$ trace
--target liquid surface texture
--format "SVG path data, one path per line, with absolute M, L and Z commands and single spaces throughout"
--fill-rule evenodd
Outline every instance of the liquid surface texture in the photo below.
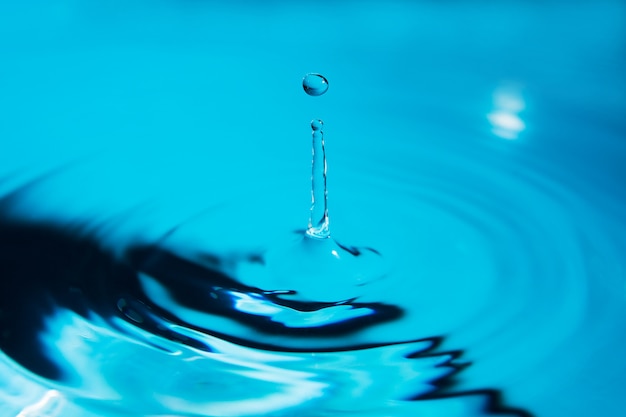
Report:
M 2 67 L 0 71 L 0 315 L 0 417 L 237 416 L 449 416 L 621 417 L 624 411 L 626 290 L 625 97 L 624 2 L 602 1 L 487 4 L 478 2 L 392 2 L 315 4 L 177 1 L 117 3 L 31 0 L 0 5 Z M 332 234 L 323 240 L 305 237 L 311 204 L 311 119 L 323 120 Z M 315 98 L 302 92 L 299 77 L 312 68 L 333 81 L 333 90 Z

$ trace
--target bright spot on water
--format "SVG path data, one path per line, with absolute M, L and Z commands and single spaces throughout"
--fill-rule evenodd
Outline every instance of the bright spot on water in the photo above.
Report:
M 257 297 L 253 297 L 247 294 L 233 291 L 228 291 L 235 301 L 235 308 L 240 311 L 249 312 L 247 313 L 269 316 L 280 313 L 281 309 L 276 306 Z
M 314 73 L 309 73 L 304 77 L 302 82 L 304 90 L 308 95 L 315 96 L 319 96 L 323 94 L 327 91 L 329 86 L 328 82 L 326 78 L 320 74 Z
M 517 139 L 520 133 L 527 127 L 518 114 L 524 110 L 526 106 L 519 89 L 511 86 L 506 86 L 496 90 L 494 94 L 494 110 L 487 115 L 488 120 L 492 126 L 492 132 L 496 135 L 504 139 L 511 140 Z
M 60 415 L 61 409 L 60 405 L 64 398 L 58 390 L 48 390 L 45 394 L 39 401 L 24 408 L 16 417 L 35 417 L 46 416 L 51 417 Z
M 516 113 L 520 112 L 525 109 L 526 105 L 521 95 L 518 91 L 511 89 L 498 89 L 494 95 L 494 103 L 495 107 L 501 109 Z
M 489 114 L 487 117 L 493 127 L 492 132 L 501 138 L 513 140 L 518 138 L 519 133 L 525 129 L 525 124 L 519 117 L 517 114 L 504 111 L 496 111 Z

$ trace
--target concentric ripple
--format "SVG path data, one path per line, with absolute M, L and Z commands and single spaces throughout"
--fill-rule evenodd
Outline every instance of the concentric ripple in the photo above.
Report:
M 448 151 L 444 159 L 434 146 L 420 156 L 417 170 L 401 166 L 417 160 L 396 161 L 393 168 L 379 165 L 380 172 L 361 172 L 353 167 L 337 173 L 353 180 L 353 188 L 333 197 L 337 241 L 348 251 L 354 244 L 381 253 L 389 267 L 383 279 L 366 285 L 351 284 L 342 277 L 345 268 L 314 269 L 327 260 L 316 251 L 283 249 L 304 236 L 288 216 L 277 218 L 271 231 L 250 234 L 257 221 L 242 215 L 246 205 L 237 204 L 215 209 L 177 225 L 156 241 L 144 243 L 116 238 L 114 256 L 109 241 L 86 231 L 89 225 L 71 229 L 59 225 L 19 221 L 12 209 L 37 194 L 37 186 L 17 191 L 4 200 L 0 264 L 5 272 L 1 293 L 2 367 L 17 384 L 6 390 L 2 400 L 20 416 L 60 413 L 67 416 L 122 415 L 256 416 L 261 415 L 444 415 L 449 416 L 530 415 L 508 403 L 536 410 L 523 399 L 547 394 L 576 374 L 571 361 L 581 361 L 596 352 L 599 344 L 588 343 L 588 335 L 602 335 L 606 347 L 621 341 L 613 317 L 625 309 L 615 294 L 620 288 L 619 240 L 611 232 L 624 229 L 618 219 L 598 214 L 611 200 L 575 183 L 565 184 L 556 176 L 543 174 L 540 161 L 509 161 L 506 167 L 488 153 L 479 158 Z M 296 276 L 275 276 L 273 266 L 283 256 Z M 256 210 L 256 217 L 272 216 L 272 206 Z M 360 226 L 372 223 L 371 215 L 376 212 L 376 228 Z M 119 229 L 133 223 L 126 218 L 117 225 Z

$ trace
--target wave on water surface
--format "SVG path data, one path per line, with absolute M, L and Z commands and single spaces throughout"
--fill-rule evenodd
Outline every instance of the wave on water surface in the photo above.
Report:
M 342 300 L 337 303 L 289 300 L 295 291 L 283 288 L 257 288 L 243 284 L 220 270 L 220 258 L 213 256 L 190 260 L 159 246 L 132 246 L 121 259 L 112 255 L 93 237 L 78 231 L 71 232 L 52 224 L 34 224 L 5 219 L 0 225 L 0 267 L 4 274 L 0 292 L 3 368 L 16 370 L 24 385 L 13 385 L 1 399 L 11 407 L 22 406 L 25 391 L 35 386 L 48 393 L 37 412 L 52 416 L 55 408 L 67 415 L 155 415 L 170 414 L 195 416 L 292 415 L 421 415 L 426 412 L 449 416 L 486 415 L 528 416 L 527 412 L 503 405 L 499 391 L 487 388 L 468 391 L 454 389 L 455 376 L 470 364 L 463 360 L 462 352 L 441 350 L 442 337 L 430 337 L 413 340 L 403 335 L 394 343 L 354 343 L 360 331 L 403 316 L 402 308 L 389 304 Z M 241 255 L 245 262 L 262 262 L 262 255 Z

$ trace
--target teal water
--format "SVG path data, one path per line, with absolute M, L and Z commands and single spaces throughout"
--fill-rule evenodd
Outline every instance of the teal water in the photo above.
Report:
M 200 1 L 48 2 L 32 1 L 0 5 L 0 110 L 0 180 L 0 416 L 40 417 L 143 416 L 621 416 L 624 408 L 626 291 L 625 140 L 626 81 L 624 4 L 617 1 L 486 4 L 482 2 L 269 3 Z M 323 119 L 331 238 L 316 241 L 304 236 L 311 210 L 311 119 Z M 322 73 L 332 84 L 325 94 L 313 98 L 302 92 L 302 76 L 310 72 Z

